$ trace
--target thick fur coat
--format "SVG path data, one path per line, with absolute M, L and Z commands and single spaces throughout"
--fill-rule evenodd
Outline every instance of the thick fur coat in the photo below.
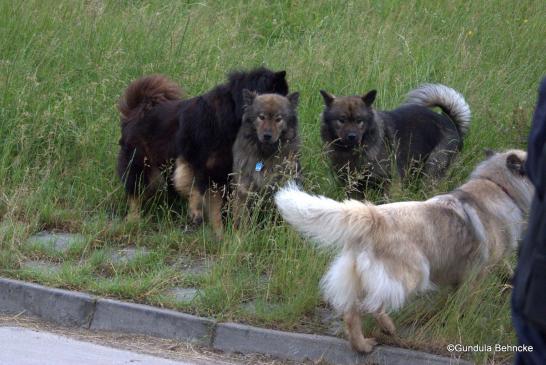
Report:
M 343 314 L 349 339 L 355 350 L 369 352 L 375 344 L 375 340 L 363 337 L 360 319 L 360 312 L 373 314 L 383 330 L 393 334 L 395 328 L 387 312 L 401 308 L 411 294 L 429 289 L 439 285 L 457 285 L 473 270 L 482 271 L 486 265 L 495 263 L 514 249 L 521 238 L 534 190 L 523 170 L 526 153 L 518 149 L 493 154 L 477 166 L 466 183 L 452 192 L 421 202 L 401 202 L 377 206 L 352 200 L 339 202 L 323 197 L 309 195 L 293 187 L 284 188 L 276 196 L 276 203 L 282 216 L 299 231 L 326 246 L 340 247 L 340 252 L 320 283 L 326 299 L 338 312 Z
M 297 107 L 300 93 L 292 93 L 286 97 L 276 94 L 259 94 L 244 89 L 244 109 L 243 122 L 233 146 L 233 155 L 234 161 L 232 182 L 234 194 L 233 207 L 233 213 L 234 221 L 238 224 L 243 213 L 243 209 L 250 201 L 268 197 L 270 192 L 276 191 L 279 186 L 291 179 L 299 179 L 300 169 L 298 157 L 300 142 L 298 128 Z
M 247 89 L 262 93 L 276 93 L 285 96 L 288 92 L 288 85 L 285 78 L 286 71 L 275 72 L 264 68 L 258 68 L 247 72 L 235 72 L 230 74 L 227 82 L 216 87 L 203 95 L 183 101 L 178 108 L 178 129 L 176 135 L 177 156 L 174 183 L 178 192 L 189 199 L 189 208 L 193 225 L 198 227 L 203 221 L 203 210 L 207 211 L 209 219 L 217 235 L 221 236 L 223 228 L 221 216 L 221 210 L 229 175 L 232 171 L 233 165 L 232 147 L 240 127 L 243 114 L 243 90 Z
M 121 116 L 121 127 L 120 150 L 118 155 L 117 172 L 124 185 L 129 201 L 129 219 L 138 218 L 140 211 L 141 197 L 147 197 L 154 193 L 160 185 L 170 181 L 176 155 L 175 141 L 173 137 L 178 127 L 178 120 L 176 112 L 182 102 L 183 92 L 176 84 L 160 74 L 140 78 L 129 85 L 120 99 L 118 106 Z
M 352 183 L 350 188 L 361 192 L 368 187 L 377 188 L 388 186 L 393 171 L 403 178 L 416 172 L 421 172 L 434 178 L 442 177 L 453 158 L 462 146 L 464 136 L 470 125 L 470 109 L 461 94 L 446 86 L 438 84 L 426 84 L 410 92 L 404 104 L 398 108 L 391 111 L 377 111 L 372 106 L 377 92 L 373 90 L 363 96 L 345 96 L 337 97 L 325 91 L 321 91 L 326 106 L 322 114 L 321 136 L 331 160 L 332 168 L 346 184 Z M 430 107 L 440 107 L 444 114 L 435 113 Z

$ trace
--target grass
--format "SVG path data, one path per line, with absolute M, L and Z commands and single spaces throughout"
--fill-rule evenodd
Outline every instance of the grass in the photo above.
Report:
M 104 1 L 0 1 L 0 274 L 103 295 L 181 309 L 193 313 L 284 329 L 320 332 L 324 330 L 315 309 L 323 306 L 317 284 L 330 258 L 328 254 L 319 252 L 279 221 L 261 228 L 249 226 L 236 234 L 228 233 L 224 242 L 214 242 L 208 228 L 190 235 L 180 232 L 186 220 L 184 203 L 165 204 L 161 199 L 151 203 L 143 223 L 125 224 L 126 199 L 114 171 L 119 135 L 117 100 L 128 83 L 144 74 L 163 73 L 180 83 L 190 96 L 200 94 L 225 79 L 226 70 L 265 65 L 274 69 L 287 69 L 290 88 L 301 92 L 299 112 L 303 142 L 302 159 L 307 189 L 336 198 L 343 197 L 343 190 L 332 176 L 322 152 L 318 126 L 322 102 L 318 89 L 323 88 L 337 95 L 362 93 L 378 88 L 377 107 L 387 109 L 398 105 L 407 91 L 423 82 L 442 82 L 462 92 L 472 108 L 473 122 L 463 151 L 443 183 L 435 187 L 392 188 L 390 201 L 426 198 L 459 185 L 482 157 L 482 148 L 525 147 L 538 81 L 545 71 L 543 26 L 546 13 L 540 2 L 464 1 L 280 1 L 236 0 L 223 2 Z M 482 281 L 470 281 L 456 291 L 446 290 L 422 296 L 394 316 L 402 334 L 396 339 L 382 338 L 371 322 L 366 322 L 366 331 L 379 336 L 381 341 L 444 353 L 446 344 L 512 344 L 516 340 L 510 323 L 507 275 L 499 265 Z M 29 236 L 44 229 L 84 233 L 86 242 L 62 254 L 24 244 Z M 171 266 L 177 256 L 212 259 L 212 271 L 204 275 L 185 275 Z M 145 247 L 152 253 L 133 262 L 109 263 L 107 252 L 131 245 Z M 165 296 L 165 290 L 178 285 L 195 285 L 203 291 L 198 301 L 183 305 Z M 46 273 L 26 268 L 21 264 L 27 259 L 42 259 L 60 263 L 60 271 Z M 465 355 L 479 362 L 509 362 L 513 354 L 474 353 Z M 247 311 L 244 304 L 255 301 L 255 311 Z

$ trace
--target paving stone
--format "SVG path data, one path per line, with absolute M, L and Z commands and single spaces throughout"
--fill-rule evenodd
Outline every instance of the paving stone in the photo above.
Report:
M 30 237 L 27 241 L 28 244 L 36 245 L 53 248 L 55 250 L 59 252 L 66 252 L 72 245 L 80 243 L 85 241 L 85 237 L 80 234 L 64 233 L 54 233 L 46 231 L 42 231 Z
M 214 264 L 212 260 L 208 259 L 199 259 L 193 258 L 186 256 L 182 256 L 175 262 L 174 266 L 176 267 L 184 273 L 188 275 L 196 275 L 196 276 L 208 274 L 212 269 L 213 264 Z
M 240 307 L 246 312 L 253 315 L 257 314 L 258 310 L 258 306 L 266 311 L 272 311 L 279 308 L 280 306 L 279 304 L 273 303 L 269 303 L 261 301 L 254 300 L 247 302 L 243 303 Z
M 150 306 L 105 299 L 97 299 L 96 310 L 90 328 L 94 330 L 99 330 L 116 331 L 130 333 L 135 333 L 152 336 L 195 342 L 202 345 L 210 346 L 216 322 L 212 320 L 182 313 L 171 310 L 157 308 Z
M 94 310 L 95 302 L 94 298 L 84 293 L 52 288 L 16 280 L 0 278 L 0 312 L 13 313 L 26 313 L 67 326 L 88 326 Z
M 167 290 L 167 295 L 175 297 L 176 301 L 180 302 L 184 302 L 188 303 L 193 301 L 200 293 L 199 289 L 193 288 L 174 287 L 168 291 Z
M 42 260 L 27 260 L 22 263 L 22 267 L 28 269 L 36 270 L 38 271 L 50 273 L 58 273 L 61 269 L 60 265 L 59 264 L 46 261 Z
M 137 257 L 142 256 L 149 254 L 149 250 L 144 247 L 138 247 L 130 246 L 116 251 L 111 254 L 111 258 L 112 263 L 126 263 L 133 260 Z

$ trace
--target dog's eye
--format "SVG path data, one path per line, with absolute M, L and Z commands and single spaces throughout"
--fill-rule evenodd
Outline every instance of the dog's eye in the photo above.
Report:
M 265 119 L 265 115 L 263 114 L 259 114 L 258 117 L 260 120 L 264 120 Z
M 278 123 L 282 122 L 283 118 L 279 116 L 275 118 L 276 123 Z

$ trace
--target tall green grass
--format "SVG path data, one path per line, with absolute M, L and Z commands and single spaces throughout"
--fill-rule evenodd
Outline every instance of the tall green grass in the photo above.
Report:
M 344 193 L 330 172 L 319 138 L 319 115 L 322 108 L 321 87 L 335 94 L 359 94 L 374 88 L 378 89 L 377 107 L 388 109 L 398 105 L 407 91 L 423 82 L 442 82 L 462 92 L 471 106 L 474 119 L 463 151 L 444 182 L 434 187 L 391 189 L 390 201 L 426 198 L 459 185 L 482 157 L 482 148 L 525 147 L 538 79 L 546 72 L 544 26 L 546 10 L 540 1 L 450 1 L 280 1 L 236 0 L 223 2 L 105 1 L 4 1 L 0 1 L 0 274 L 58 286 L 81 289 L 101 294 L 179 308 L 196 313 L 287 329 L 322 331 L 314 309 L 322 305 L 317 285 L 330 257 L 317 251 L 280 222 L 258 228 L 249 226 L 235 234 L 228 233 L 224 242 L 214 242 L 207 228 L 190 235 L 180 232 L 186 220 L 184 204 L 152 203 L 142 223 L 128 224 L 123 219 L 126 209 L 123 189 L 114 173 L 119 134 L 116 102 L 127 84 L 144 74 L 163 73 L 180 83 L 189 95 L 197 95 L 224 81 L 226 71 L 263 65 L 276 69 L 287 69 L 290 88 L 301 92 L 299 112 L 303 140 L 302 159 L 307 189 L 340 199 Z M 514 343 L 509 314 L 509 292 L 503 271 L 495 269 L 481 282 L 470 282 L 456 291 L 442 291 L 419 298 L 394 317 L 401 329 L 401 337 L 381 340 L 444 353 L 446 343 Z M 65 254 L 42 252 L 24 245 L 28 236 L 44 228 L 84 233 L 88 243 Z M 186 276 L 169 265 L 180 255 L 211 258 L 215 263 L 210 274 L 199 277 Z M 131 244 L 145 246 L 154 254 L 133 264 L 108 264 L 106 251 Z M 164 290 L 176 285 L 196 285 L 204 291 L 197 302 L 182 305 L 164 297 Z M 23 260 L 39 257 L 63 264 L 60 272 L 45 274 L 22 268 Z M 479 361 L 501 362 L 510 360 L 511 354 L 470 354 Z M 256 301 L 256 311 L 245 311 L 243 303 Z M 366 323 L 367 332 L 378 333 L 372 323 Z

